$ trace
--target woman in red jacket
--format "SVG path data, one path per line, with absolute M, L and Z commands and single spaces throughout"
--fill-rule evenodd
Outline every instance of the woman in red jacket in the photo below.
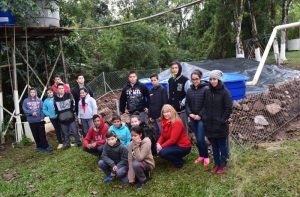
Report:
M 171 105 L 167 104 L 163 106 L 161 113 L 162 132 L 157 142 L 157 151 L 160 157 L 165 159 L 169 161 L 177 168 L 183 168 L 184 161 L 182 158 L 189 154 L 191 150 L 191 143 L 188 136 L 183 124 L 176 111 Z
M 84 139 L 84 143 L 83 146 L 85 151 L 99 157 L 101 156 L 103 148 L 103 146 L 106 142 L 106 134 L 108 130 L 109 126 L 105 123 L 103 117 L 100 115 L 96 114 L 94 115 L 93 116 L 93 120 L 94 126 L 89 129 L 87 134 Z

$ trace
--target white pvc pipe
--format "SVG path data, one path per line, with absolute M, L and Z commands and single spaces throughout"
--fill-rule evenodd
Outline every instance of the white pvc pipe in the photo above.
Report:
M 276 26 L 273 30 L 266 47 L 261 60 L 259 64 L 256 72 L 252 81 L 250 81 L 246 82 L 246 85 L 256 85 L 258 81 L 263 68 L 268 55 L 271 47 L 272 47 L 273 42 L 276 36 L 278 30 L 285 29 L 289 28 L 294 27 L 300 26 L 300 22 L 296 22 L 292 23 Z

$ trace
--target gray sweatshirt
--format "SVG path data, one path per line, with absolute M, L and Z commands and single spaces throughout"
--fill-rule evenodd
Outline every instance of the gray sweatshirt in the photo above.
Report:
M 82 104 L 83 98 L 81 98 L 78 104 L 78 118 L 81 119 L 92 119 L 93 115 L 97 114 L 98 112 L 97 103 L 96 105 L 96 100 L 89 95 L 88 95 L 84 98 L 85 102 L 85 106 L 84 108 Z

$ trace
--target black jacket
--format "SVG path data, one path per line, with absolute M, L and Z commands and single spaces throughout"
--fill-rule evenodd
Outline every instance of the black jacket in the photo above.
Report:
M 71 113 L 74 113 L 75 111 L 75 107 L 74 102 L 72 94 L 68 93 L 65 93 L 62 98 L 57 95 L 54 96 L 54 102 L 55 110 L 59 117 L 61 113 L 67 111 L 71 111 Z M 74 115 L 72 116 L 74 117 L 67 122 L 71 122 L 75 121 L 75 119 Z
M 122 92 L 120 98 L 120 112 L 123 113 L 125 112 L 125 108 L 127 105 L 127 108 L 130 114 L 134 113 L 135 111 L 142 112 L 144 111 L 144 109 L 149 107 L 149 91 L 146 86 L 138 81 L 134 86 L 130 86 L 132 85 L 129 83 L 122 89 Z
M 123 167 L 124 166 L 128 166 L 128 152 L 127 147 L 126 147 L 118 140 L 114 146 L 111 146 L 106 143 L 104 146 L 101 158 L 105 163 L 111 167 L 115 166 L 115 165 L 119 168 Z
M 185 108 L 187 115 L 192 114 L 200 115 L 200 111 L 202 110 L 204 101 L 204 96 L 205 92 L 208 88 L 208 83 L 201 81 L 201 83 L 197 88 L 193 85 L 189 88 L 187 92 L 186 99 Z
M 148 116 L 151 118 L 155 119 L 159 118 L 161 114 L 161 110 L 163 106 L 163 105 L 168 103 L 168 98 L 167 91 L 160 85 L 156 87 L 153 87 L 150 91 L 150 99 Z
M 205 133 L 208 138 L 218 138 L 227 137 L 229 132 L 229 129 L 228 120 L 232 111 L 232 100 L 230 92 L 226 89 L 221 81 L 219 81 L 219 84 L 215 88 L 210 85 L 209 84 L 209 89 L 206 91 L 204 96 L 205 98 L 204 102 L 204 106 L 201 111 L 200 114 L 204 123 L 205 129 Z
M 77 115 L 78 113 L 78 103 L 80 99 L 80 88 L 79 84 L 76 84 L 76 85 L 72 90 L 71 92 L 74 98 L 75 104 L 75 109 Z M 93 97 L 93 95 L 94 97 L 93 92 L 90 86 L 86 84 L 84 84 L 84 88 L 86 88 L 90 96 Z

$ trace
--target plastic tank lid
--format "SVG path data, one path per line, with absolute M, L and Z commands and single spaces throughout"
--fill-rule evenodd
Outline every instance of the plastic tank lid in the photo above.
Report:
M 224 73 L 221 80 L 224 82 L 230 82 L 245 81 L 249 80 L 249 77 L 247 76 L 236 73 Z M 209 81 L 209 77 L 205 77 L 202 79 Z

